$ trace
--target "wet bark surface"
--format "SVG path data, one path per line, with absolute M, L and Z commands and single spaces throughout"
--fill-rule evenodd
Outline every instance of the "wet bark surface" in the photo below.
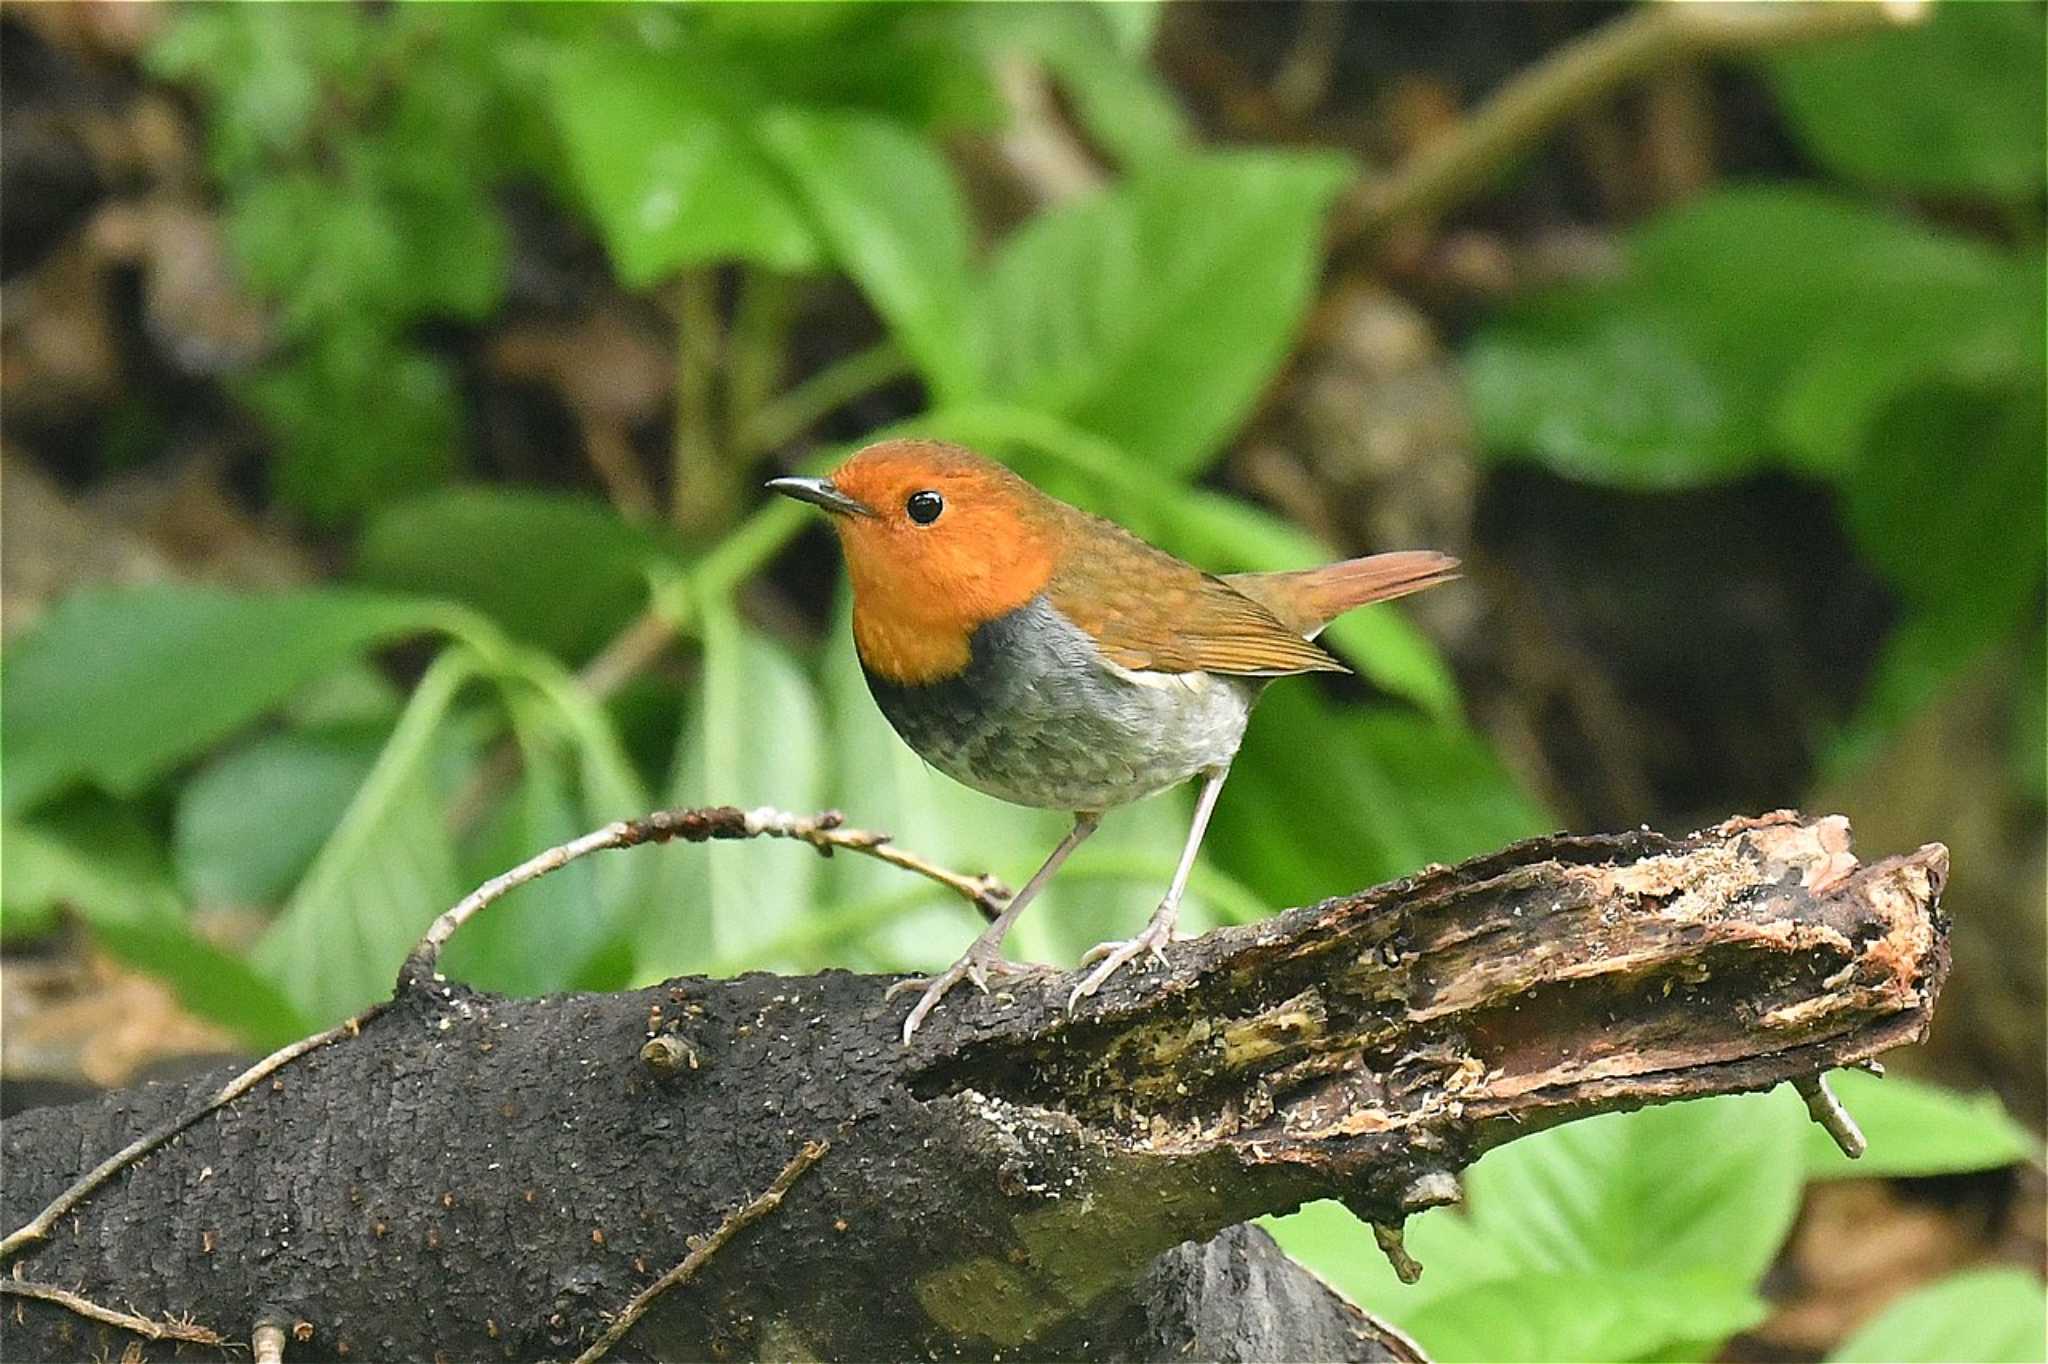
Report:
M 1168 966 L 1122 975 L 1068 1018 L 1065 976 L 947 1000 L 908 1049 L 896 1041 L 906 1000 L 882 1003 L 883 979 L 842 973 L 679 980 L 639 992 L 507 1000 L 436 981 L 415 983 L 359 1033 L 310 1053 L 100 1189 L 6 1271 L 150 1317 L 189 1317 L 242 1342 L 259 1320 L 293 1323 L 287 1359 L 572 1358 L 632 1297 L 772 1182 L 806 1141 L 830 1144 L 781 1201 L 655 1304 L 613 1357 L 1409 1358 L 1412 1347 L 1337 1298 L 1241 1222 L 1332 1196 L 1379 1224 L 1456 1198 L 1456 1174 L 1487 1148 L 1546 1125 L 1613 1108 L 1774 1085 L 1876 1055 L 1922 1035 L 1947 965 L 1940 845 L 1863 866 L 1849 852 L 1845 823 L 1784 814 L 1731 822 L 1681 840 L 1653 834 L 1546 839 L 1174 946 Z M 21 1115 L 4 1124 L 6 1225 L 23 1223 L 95 1161 L 219 1084 L 220 1076 Z M 1 1347 L 9 1360 L 119 1356 L 135 1338 L 50 1304 L 8 1297 Z

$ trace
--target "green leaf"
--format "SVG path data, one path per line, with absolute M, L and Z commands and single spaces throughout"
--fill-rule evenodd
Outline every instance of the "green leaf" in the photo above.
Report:
M 456 465 L 458 397 L 441 360 L 365 328 L 343 327 L 285 363 L 256 374 L 239 384 L 240 394 L 277 438 L 277 494 L 318 523 L 332 524 L 442 481 Z
M 1234 152 L 1189 156 L 1147 171 L 1121 186 L 1038 216 L 1004 242 L 992 265 L 980 311 L 990 358 L 990 395 L 1064 417 L 1151 462 L 1181 473 L 1204 467 L 1246 416 L 1283 359 L 1310 302 L 1319 261 L 1323 212 L 1350 173 L 1342 160 L 1327 156 Z
M 322 732 L 288 732 L 262 736 L 219 756 L 196 774 L 178 791 L 173 836 L 178 879 L 185 893 L 199 904 L 261 906 L 277 903 L 301 877 L 371 769 L 386 732 L 383 728 L 359 727 Z
M 31 818 L 6 821 L 4 839 L 0 839 L 0 889 L 8 915 L 70 909 L 94 925 L 182 921 L 184 909 L 172 880 L 161 837 L 142 823 L 133 809 L 99 796 L 79 796 L 54 804 Z
M 824 783 L 824 747 L 818 702 L 808 679 L 781 648 L 740 622 L 722 602 L 706 602 L 702 619 L 703 675 L 683 730 L 667 802 L 671 806 L 736 805 L 745 808 L 768 805 L 800 814 L 816 810 Z M 662 847 L 651 854 L 660 866 L 654 902 L 637 926 L 636 977 L 655 981 L 747 953 L 777 937 L 791 922 L 810 912 L 820 859 L 807 847 L 776 839 Z
M 401 963 L 431 920 L 462 894 L 442 797 L 432 777 L 435 743 L 457 693 L 475 671 L 462 651 L 445 652 L 425 673 L 373 768 L 287 905 L 256 945 L 251 959 L 261 974 L 280 983 L 301 1010 L 316 1021 L 332 1022 L 389 993 Z
M 1590 1118 L 1524 1137 L 1487 1154 L 1465 1175 L 1468 1215 L 1442 1208 L 1409 1220 L 1407 1244 L 1426 1270 L 1416 1286 L 1395 1282 L 1365 1227 L 1334 1204 L 1318 1204 L 1274 1226 L 1283 1246 L 1353 1298 L 1413 1333 L 1430 1357 L 1443 1360 L 1625 1360 L 1655 1358 L 1683 1342 L 1718 1341 L 1759 1321 L 1766 1310 L 1753 1288 L 1785 1236 L 1799 1204 L 1802 1111 L 1783 1094 L 1716 1099 Z
M 1333 703 L 1310 679 L 1282 679 L 1267 690 L 1255 711 L 1212 830 L 1209 846 L 1219 866 L 1277 904 L 1303 904 L 1407 874 L 1432 861 L 1454 862 L 1550 827 L 1540 808 L 1517 789 L 1482 740 L 1458 723 L 1427 721 L 1389 707 Z
M 1633 234 L 1624 278 L 1610 284 L 1564 290 L 1533 301 L 1482 328 L 1466 354 L 1475 414 L 1485 447 L 1502 456 L 1533 456 L 1574 477 L 1635 489 L 1684 486 L 1736 476 L 1769 462 L 1782 448 L 1831 473 L 1854 463 L 1853 439 L 1891 390 L 1858 371 L 1867 367 L 1881 378 L 1937 372 L 1977 380 L 2027 364 L 2039 351 L 2038 309 L 2013 300 L 2029 276 L 2020 262 L 1979 244 L 1935 233 L 1864 206 L 1811 190 L 1751 185 L 1696 199 Z
M 529 659 L 524 670 L 509 680 L 505 692 L 522 758 L 521 780 L 484 826 L 467 855 L 467 881 L 478 884 L 614 820 L 642 816 L 652 805 L 606 714 L 570 675 L 544 660 Z M 446 972 L 499 992 L 534 994 L 571 988 L 620 988 L 631 973 L 630 927 L 646 909 L 656 867 L 647 853 L 623 850 L 583 859 L 509 893 L 449 943 Z
M 154 74 L 200 85 L 216 102 L 208 122 L 210 156 L 217 171 L 229 179 L 262 171 L 277 156 L 293 151 L 318 123 L 324 90 L 336 88 L 345 95 L 358 90 L 372 50 L 371 29 L 358 12 L 340 6 L 296 15 L 270 6 L 183 10 L 148 49 L 145 62 Z
M 1920 21 L 1837 42 L 1788 49 L 1767 57 L 1764 68 L 1797 136 L 1819 159 L 1841 175 L 1890 188 L 1985 196 L 2015 202 L 2038 196 L 2043 186 L 2044 124 L 2048 124 L 2040 58 L 2047 36 L 2040 7 L 2029 4 L 1933 4 Z
M 1754 1283 L 1769 1266 L 1790 1228 L 1800 1199 L 1803 1112 L 1786 1095 L 1746 1095 L 1700 1100 L 1584 1119 L 1509 1144 L 1485 1156 L 1467 1174 L 1465 1187 L 1478 1232 L 1512 1247 L 1516 1259 L 1527 1268 L 1549 1271 L 1611 1270 L 1679 1273 L 1706 1266 L 1739 1284 Z
M 1892 733 L 1988 650 L 2000 646 L 2024 622 L 2039 619 L 2036 603 L 2043 573 L 2040 547 L 2047 530 L 2042 454 L 2048 439 L 2038 375 L 2031 389 L 1981 391 L 1945 385 L 1902 392 L 1872 420 L 1858 475 L 1847 483 L 1842 496 L 1843 516 L 1860 549 L 1896 586 L 1907 602 L 1907 618 L 1888 635 L 1856 712 L 1830 744 L 1826 766 L 1840 773 L 1870 759 Z
M 166 980 L 183 1005 L 197 1015 L 228 1027 L 253 1048 L 274 1048 L 316 1030 L 278 982 L 251 966 L 247 959 L 206 942 L 185 921 L 153 920 L 95 925 L 95 932 L 110 952 L 131 965 Z
M 387 507 L 370 522 L 360 546 L 355 574 L 371 586 L 459 600 L 492 618 L 512 634 L 570 661 L 580 661 L 595 653 L 645 605 L 649 565 L 679 563 L 678 550 L 663 535 L 623 522 L 614 511 L 592 498 L 499 487 L 447 488 Z
M 1863 1326 L 1829 1356 L 1830 1364 L 2037 1364 L 2048 1356 L 2048 1294 L 2038 1276 L 2016 1269 L 1983 1269 L 1958 1274 L 1899 1298 L 1874 1320 Z
M 1080 126 L 1117 164 L 1130 171 L 1144 168 L 1180 154 L 1192 140 L 1187 118 L 1170 86 L 1158 75 L 1147 58 L 1160 7 L 1154 3 L 1116 3 L 1040 5 L 980 5 L 965 7 L 981 39 L 998 60 L 1013 60 L 1020 54 L 1042 60 L 1070 101 Z
M 1814 1179 L 1930 1176 L 1990 1169 L 2042 1158 L 2039 1140 L 2005 1112 L 1996 1097 L 1988 1093 L 1967 1095 L 1896 1076 L 1883 1079 L 1858 1071 L 1837 1071 L 1829 1077 L 1830 1084 L 1870 1141 L 1866 1155 L 1853 1161 L 1843 1155 L 1831 1137 L 1816 1125 L 1809 1125 L 1805 1147 L 1805 1174 Z
M 1921 611 L 1980 622 L 1987 632 L 2003 632 L 2041 579 L 2044 520 L 2043 451 L 2048 445 L 2039 378 L 2030 390 L 1982 392 L 1949 385 L 1901 393 L 1878 412 L 1859 472 L 1844 488 L 1844 517 L 1862 552 Z
M 873 115 L 827 115 L 812 111 L 786 110 L 768 115 L 761 127 L 762 142 L 798 186 L 834 259 L 855 279 L 923 375 L 939 402 L 972 395 L 981 385 L 980 334 L 969 325 L 974 305 L 968 260 L 970 232 L 966 207 L 942 155 L 930 144 L 892 121 Z
M 1749 1286 L 1708 1269 L 1672 1272 L 1531 1273 L 1479 1284 L 1440 1296 L 1402 1322 L 1435 1361 L 1444 1363 L 1505 1364 L 1509 1361 L 1557 1361 L 1568 1364 L 1659 1358 L 1677 1341 L 1717 1341 L 1762 1322 L 1769 1307 Z
M 2039 260 L 2030 268 L 2018 261 L 1986 261 L 1973 283 L 1959 280 L 1942 307 L 1899 311 L 1847 310 L 1816 328 L 1811 353 L 1788 379 L 1772 414 L 1771 431 L 1787 451 L 1809 467 L 1825 471 L 1861 468 L 1855 457 L 1870 443 L 1872 428 L 1895 396 L 1917 387 L 1950 383 L 1974 390 L 2021 389 L 2039 382 L 2037 358 L 2044 350 L 2044 302 L 2048 289 Z
M 341 591 L 241 594 L 210 588 L 168 586 L 80 593 L 68 599 L 10 645 L 4 675 L 5 808 L 22 811 L 73 782 L 91 782 L 118 796 L 138 793 L 171 769 L 286 700 L 293 692 L 363 651 L 400 637 L 450 624 L 450 611 L 430 603 Z
M 252 1045 L 271 1046 L 308 1032 L 305 1020 L 272 981 L 253 971 L 244 960 L 199 938 L 184 914 L 160 839 L 136 820 L 132 811 L 95 797 L 67 802 L 23 822 L 7 821 L 0 837 L 0 876 L 10 923 L 19 913 L 69 908 L 91 925 L 95 938 L 117 957 L 168 982 L 188 1010 L 231 1028 Z
M 689 266 L 736 258 L 788 273 L 815 268 L 820 255 L 817 239 L 789 188 L 748 134 L 745 110 L 762 108 L 763 92 L 747 69 L 702 52 L 646 52 L 620 46 L 589 46 L 563 51 L 548 90 L 574 175 L 624 283 L 643 288 Z

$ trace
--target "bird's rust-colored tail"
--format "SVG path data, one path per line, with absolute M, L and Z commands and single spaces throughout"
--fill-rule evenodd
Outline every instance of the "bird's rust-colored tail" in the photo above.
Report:
M 1304 570 L 1226 575 L 1225 580 L 1231 587 L 1260 603 L 1286 624 L 1311 638 L 1338 616 L 1359 606 L 1400 597 L 1458 578 L 1459 560 L 1436 551 L 1396 551 L 1358 558 Z

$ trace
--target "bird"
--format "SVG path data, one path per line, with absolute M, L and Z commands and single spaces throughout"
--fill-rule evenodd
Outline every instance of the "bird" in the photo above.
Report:
M 931 1010 L 962 980 L 985 992 L 993 978 L 1042 970 L 1005 959 L 1001 942 L 1026 908 L 1109 811 L 1196 779 L 1200 783 L 1189 830 L 1165 896 L 1137 936 L 1091 948 L 1067 1003 L 1069 1015 L 1118 970 L 1145 956 L 1164 964 L 1190 874 L 1252 709 L 1268 682 L 1285 675 L 1349 670 L 1313 640 L 1336 617 L 1356 607 L 1407 595 L 1458 577 L 1458 560 L 1436 551 L 1394 551 L 1295 571 L 1207 574 L 1114 523 L 1047 495 L 1000 462 L 953 443 L 899 437 L 860 448 L 827 477 L 775 477 L 765 487 L 825 511 L 842 547 L 853 597 L 852 629 L 859 663 L 878 708 L 910 749 L 955 781 L 1014 804 L 1064 811 L 1073 819 L 1069 832 L 956 962 L 938 975 L 901 980 L 887 993 L 921 992 L 901 1029 L 906 1047 Z

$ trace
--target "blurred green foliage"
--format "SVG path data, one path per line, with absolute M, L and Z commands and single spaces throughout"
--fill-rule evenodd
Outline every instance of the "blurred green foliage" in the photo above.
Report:
M 967 441 L 1214 570 L 1299 567 L 1335 550 L 1253 504 L 1197 485 L 1277 375 L 1316 292 L 1327 208 L 1355 169 L 1330 152 L 1200 148 L 1149 62 L 1150 5 L 226 6 L 184 10 L 149 59 L 204 103 L 211 166 L 244 278 L 277 308 L 283 344 L 238 389 L 275 438 L 278 499 L 355 539 L 350 586 L 264 596 L 175 587 L 81 594 L 9 646 L 4 675 L 4 925 L 10 937 L 40 932 L 66 906 L 114 952 L 167 978 L 189 1006 L 261 1045 L 299 1034 L 382 996 L 425 923 L 470 886 L 552 844 L 661 803 L 837 807 L 942 862 L 1020 880 L 1062 832 L 1062 816 L 1010 808 L 937 779 L 890 732 L 865 693 L 839 601 L 822 645 L 764 628 L 741 595 L 808 522 L 781 503 L 685 535 L 576 496 L 466 482 L 461 382 L 418 335 L 490 316 L 508 287 L 507 188 L 535 187 L 586 223 L 624 286 L 655 292 L 714 269 L 739 277 L 741 310 L 803 280 L 846 280 L 866 299 L 929 405 L 897 428 Z M 1633 231 L 1620 277 L 1533 300 L 1481 326 L 1466 359 L 1487 450 L 1623 487 L 1701 485 L 1776 464 L 1832 483 L 1860 549 L 1907 604 L 1868 704 L 1837 750 L 1851 762 L 1981 650 L 2036 621 L 2042 575 L 2042 279 L 2038 8 L 1945 5 L 1927 28 L 1769 60 L 1764 71 L 1811 154 L 1859 188 L 1751 184 L 1711 193 Z M 1411 1227 L 1426 1280 L 1399 1286 L 1350 1215 L 1323 1205 L 1278 1225 L 1287 1247 L 1446 1358 L 1704 1358 L 1764 1311 L 1757 1289 L 1809 1180 L 1844 1174 L 1781 1094 L 1611 1116 L 1516 1141 L 1473 1169 L 1470 1212 L 1431 1212 Z M 1236 920 L 1489 849 L 1547 823 L 1468 725 L 1446 662 L 1393 608 L 1347 616 L 1328 639 L 1377 691 L 1339 704 L 1307 680 L 1277 686 L 1259 712 L 1192 883 L 1190 924 Z M 757 842 L 596 858 L 517 892 L 457 938 L 446 967 L 483 987 L 525 992 L 622 986 L 700 970 L 936 967 L 972 932 L 968 914 L 941 891 L 861 859 Z M 1019 51 L 1041 59 L 1117 175 L 985 244 L 944 139 L 1000 122 L 994 64 Z M 1020 955 L 1062 961 L 1139 923 L 1170 874 L 1188 810 L 1185 793 L 1114 814 L 1011 937 Z M 1862 1172 L 1933 1174 L 2039 1158 L 1996 1105 L 1842 1076 L 1875 1147 Z M 2040 1284 L 1980 1274 L 1931 1289 L 1913 1318 L 1921 1358 L 2014 1358 Z M 739 482 L 763 472 L 750 424 L 892 374 L 866 352 L 787 393 L 735 384 L 713 448 Z M 695 665 L 596 700 L 571 673 L 648 608 L 676 626 Z M 1900 201 L 1907 190 L 1980 200 L 2033 232 L 2014 248 L 1930 224 Z M 255 908 L 264 926 L 245 954 L 221 949 L 192 928 L 192 905 Z M 733 328 L 778 373 L 791 337 L 772 309 Z
M 1947 1173 L 2041 1160 L 2039 1143 L 1986 1099 L 1972 1102 L 1931 1086 L 1846 1072 L 1829 1077 L 1872 1141 L 1867 1163 L 1848 1163 L 1788 1089 L 1596 1117 L 1519 1139 L 1482 1157 L 1465 1176 L 1466 1207 L 1433 1210 L 1408 1220 L 1405 1243 L 1426 1269 L 1418 1284 L 1402 1285 L 1382 1257 L 1360 1250 L 1355 1220 L 1336 1203 L 1319 1203 L 1270 1225 L 1283 1247 L 1345 1292 L 1413 1335 L 1432 1359 L 1443 1361 L 1548 1360 L 1713 1360 L 1728 1337 L 1762 1320 L 1766 1310 L 1757 1285 L 1792 1225 L 1802 1181 L 1860 1175 Z M 1926 1314 L 1894 1341 L 1874 1322 L 1843 1347 L 1838 1359 L 2040 1360 L 2043 1287 L 2029 1274 L 1964 1275 L 1909 1299 Z

